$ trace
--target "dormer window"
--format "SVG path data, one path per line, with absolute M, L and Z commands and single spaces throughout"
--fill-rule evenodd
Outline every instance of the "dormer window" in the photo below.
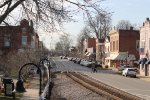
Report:
M 27 33 L 27 29 L 26 28 L 22 28 L 22 30 L 21 30 L 23 34 Z

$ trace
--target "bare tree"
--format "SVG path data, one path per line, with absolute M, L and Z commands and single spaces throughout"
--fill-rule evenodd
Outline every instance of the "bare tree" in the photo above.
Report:
M 83 41 L 88 38 L 91 37 L 91 33 L 89 29 L 86 27 L 84 27 L 81 31 L 77 38 L 77 47 L 79 54 L 81 54 L 82 57 L 84 53 L 83 52 L 84 46 Z
M 132 25 L 130 22 L 131 21 L 125 20 L 120 20 L 116 26 L 117 29 L 122 29 L 129 30 Z
M 62 55 L 63 51 L 63 50 L 62 46 L 60 42 L 57 42 L 55 46 L 55 50 L 57 53 L 58 54 Z
M 101 41 L 101 39 L 105 39 L 109 32 L 111 28 L 111 13 L 108 12 L 97 8 L 95 8 L 97 12 L 96 15 L 97 16 L 92 16 L 87 10 L 87 18 L 88 16 L 87 24 L 89 27 L 89 29 L 92 30 L 90 31 L 96 35 L 96 39 L 97 37 L 99 44 Z M 105 56 L 104 52 L 101 48 L 100 46 L 98 51 L 96 55 L 96 58 L 99 63 L 101 63 L 105 61 L 103 60 Z
M 111 14 L 105 11 L 101 11 L 101 12 L 98 11 L 96 16 L 94 17 L 93 17 L 87 12 L 88 19 L 87 23 L 91 31 L 91 32 L 95 34 L 98 40 L 106 37 L 108 34 L 111 28 Z
M 52 29 L 59 25 L 63 22 L 65 21 L 72 20 L 72 14 L 81 11 L 87 11 L 91 12 L 89 10 L 93 9 L 93 5 L 97 5 L 98 8 L 100 6 L 98 6 L 102 0 L 92 0 L 94 1 L 88 0 L 84 0 L 76 1 L 72 2 L 71 0 L 1 0 L 0 3 L 0 15 L 1 13 L 0 20 L 0 24 L 3 22 L 8 25 L 11 19 L 14 18 L 13 11 L 17 9 L 18 12 L 21 12 L 22 15 L 19 16 L 23 17 L 24 16 L 30 20 L 31 20 L 35 23 L 33 24 L 37 24 L 41 26 L 45 26 L 42 28 L 48 29 Z M 67 6 L 68 5 L 70 6 Z
M 60 44 L 64 55 L 68 55 L 69 51 L 69 49 L 71 46 L 71 39 L 69 34 L 67 33 L 65 33 L 61 35 L 60 34 L 59 41 Z

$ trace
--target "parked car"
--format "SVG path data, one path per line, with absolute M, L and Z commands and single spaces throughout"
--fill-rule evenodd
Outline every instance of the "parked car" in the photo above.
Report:
M 75 64 L 77 58 L 73 58 L 72 60 Z
M 128 77 L 126 76 L 136 77 L 137 73 L 137 69 L 135 68 L 126 68 L 122 71 L 122 75 Z
M 64 57 L 60 56 L 61 59 Z
M 79 64 L 83 66 L 85 61 L 87 60 L 83 59 L 79 62 L 81 63 Z
M 84 66 L 89 67 L 92 63 L 93 62 L 89 61 L 85 60 L 83 63 Z
M 71 61 L 72 61 L 73 57 L 68 57 L 68 60 Z
M 130 65 L 120 65 L 122 66 L 118 67 L 118 71 L 122 71 L 126 68 L 132 68 L 132 66 Z
M 78 58 L 77 60 L 76 58 L 76 63 L 79 64 L 80 64 L 80 63 L 82 59 Z

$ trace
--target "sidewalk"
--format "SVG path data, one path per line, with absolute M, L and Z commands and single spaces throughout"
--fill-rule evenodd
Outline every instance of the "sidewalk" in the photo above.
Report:
M 150 76 L 137 75 L 137 79 L 138 78 L 142 80 L 150 82 Z
M 142 80 L 150 82 L 150 76 L 146 76 L 138 74 L 137 73 L 137 78 L 138 78 Z M 117 68 L 112 68 L 112 71 L 117 72 L 118 72 Z
M 35 77 L 34 76 L 32 80 L 31 78 L 29 85 L 26 87 L 24 88 L 26 88 L 26 92 L 23 93 L 23 96 L 21 100 L 39 100 L 39 78 L 40 77 L 36 76 Z

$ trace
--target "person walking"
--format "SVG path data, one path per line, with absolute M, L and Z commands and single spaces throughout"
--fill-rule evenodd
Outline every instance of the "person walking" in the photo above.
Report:
M 93 73 L 97 72 L 96 65 L 96 61 L 93 61 L 92 64 L 92 72 L 95 72 Z

